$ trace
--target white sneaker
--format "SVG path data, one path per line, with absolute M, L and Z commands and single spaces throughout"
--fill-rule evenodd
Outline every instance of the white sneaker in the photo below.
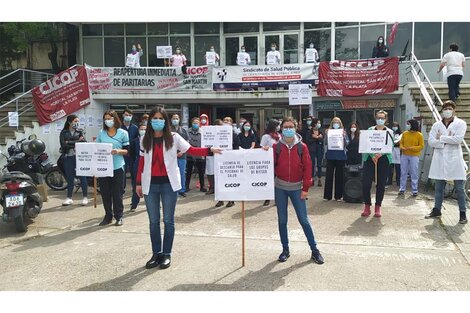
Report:
M 61 204 L 64 206 L 72 205 L 73 204 L 73 200 L 70 198 L 66 198 L 66 200 Z
M 88 205 L 89 201 L 87 197 L 84 197 L 81 203 L 82 206 L 84 206 Z

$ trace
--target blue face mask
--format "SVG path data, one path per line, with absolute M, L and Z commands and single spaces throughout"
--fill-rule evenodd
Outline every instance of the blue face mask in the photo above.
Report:
M 165 120 L 157 119 L 152 119 L 151 121 L 151 125 L 153 129 L 153 130 L 158 131 L 162 131 L 165 125 Z
M 199 128 L 199 124 L 195 123 L 193 125 L 192 123 L 192 127 L 194 130 L 198 130 Z
M 410 130 L 411 129 L 411 125 L 410 124 L 406 124 L 406 130 Z
M 127 122 L 131 122 L 132 118 L 132 116 L 124 116 L 124 121 Z
M 334 129 L 339 129 L 340 128 L 340 124 L 338 123 L 333 123 L 333 125 L 332 125 Z
M 282 135 L 288 138 L 291 138 L 295 136 L 295 130 L 292 128 L 284 128 L 282 131 Z
M 312 124 L 312 120 L 306 120 L 306 124 L 309 126 Z
M 105 120 L 105 124 L 108 128 L 112 128 L 114 125 L 114 120 Z
M 173 119 L 172 122 L 173 127 L 174 126 L 178 126 L 179 124 L 179 119 Z
M 249 126 L 244 126 L 244 130 L 247 132 L 250 131 L 251 127 Z
M 376 119 L 376 124 L 380 126 L 386 125 L 385 124 L 385 120 L 383 119 Z

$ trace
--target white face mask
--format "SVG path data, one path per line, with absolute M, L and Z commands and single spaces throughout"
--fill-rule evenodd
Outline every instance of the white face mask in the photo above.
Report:
M 310 44 L 310 48 L 314 48 L 314 45 L 312 44 Z
M 453 114 L 453 110 L 446 110 L 448 109 L 442 111 L 442 116 L 445 118 L 451 118 Z
M 245 52 L 245 48 L 243 48 L 242 47 L 241 52 Z
M 381 44 L 382 42 L 383 44 L 383 40 L 379 39 L 381 40 L 377 41 Z
M 355 133 L 357 129 L 356 128 L 352 128 L 350 129 L 352 133 Z
M 210 52 L 214 52 L 215 50 L 216 49 L 212 48 L 211 47 Z
M 177 55 L 178 54 L 181 53 L 181 50 L 177 49 L 179 50 L 176 50 Z
M 275 45 L 274 47 L 273 45 L 271 48 L 272 51 L 275 51 L 276 49 Z

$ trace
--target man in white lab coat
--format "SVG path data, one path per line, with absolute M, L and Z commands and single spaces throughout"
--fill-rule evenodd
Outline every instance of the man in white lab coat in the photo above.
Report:
M 466 179 L 466 173 L 467 167 L 464 160 L 461 145 L 466 132 L 467 126 L 465 121 L 455 116 L 455 103 L 450 100 L 443 103 L 442 114 L 443 119 L 433 124 L 429 137 L 429 145 L 434 149 L 428 178 L 435 179 L 435 200 L 434 207 L 430 213 L 425 218 L 436 218 L 440 217 L 445 185 L 447 180 L 453 180 L 455 188 L 457 192 L 459 209 L 460 213 L 459 223 L 463 224 L 467 223 L 466 212 L 466 197 L 464 187 Z

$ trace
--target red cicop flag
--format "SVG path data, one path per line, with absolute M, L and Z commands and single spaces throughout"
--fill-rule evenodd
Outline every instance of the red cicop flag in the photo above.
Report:
M 388 40 L 389 45 L 392 45 L 395 39 L 396 34 L 399 22 L 395 22 L 392 27 L 391 30 Z

